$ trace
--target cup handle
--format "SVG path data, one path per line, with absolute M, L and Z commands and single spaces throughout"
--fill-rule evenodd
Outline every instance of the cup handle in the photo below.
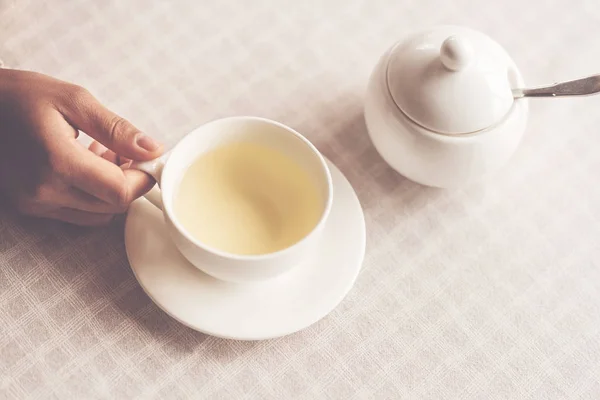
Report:
M 158 187 L 153 187 L 144 197 L 153 205 L 161 210 L 163 209 L 162 197 L 160 187 L 161 186 L 162 174 L 163 169 L 170 154 L 170 151 L 157 158 L 152 160 L 140 162 L 136 161 L 131 164 L 130 169 L 136 169 L 146 173 L 153 177 L 156 180 Z

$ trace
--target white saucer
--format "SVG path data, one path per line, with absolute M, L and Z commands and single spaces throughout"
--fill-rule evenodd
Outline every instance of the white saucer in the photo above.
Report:
M 130 265 L 139 283 L 151 299 L 170 316 L 193 329 L 217 337 L 242 340 L 255 340 L 272 338 L 291 334 L 307 327 L 324 317 L 340 303 L 352 287 L 359 272 L 364 258 L 366 240 L 364 216 L 358 199 L 349 182 L 333 164 L 328 162 L 332 174 L 334 189 L 333 207 L 323 234 L 322 245 L 314 260 L 298 266 L 283 276 L 264 282 L 248 284 L 238 284 L 220 281 L 205 274 L 190 264 L 178 251 L 168 236 L 161 212 L 143 198 L 132 203 L 127 217 L 125 229 L 125 242 Z

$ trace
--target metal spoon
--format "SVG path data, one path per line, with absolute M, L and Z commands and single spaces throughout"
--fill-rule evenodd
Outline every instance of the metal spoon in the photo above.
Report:
M 515 99 L 525 97 L 551 97 L 574 96 L 585 96 L 600 93 L 600 74 L 596 74 L 588 77 L 570 81 L 558 83 L 548 86 L 533 88 L 519 88 L 511 90 Z

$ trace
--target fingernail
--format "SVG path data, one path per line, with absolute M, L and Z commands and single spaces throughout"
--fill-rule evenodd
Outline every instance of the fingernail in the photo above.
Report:
M 142 133 L 137 136 L 136 140 L 136 144 L 143 149 L 149 152 L 152 152 L 158 150 L 160 146 L 160 144 L 150 137 Z

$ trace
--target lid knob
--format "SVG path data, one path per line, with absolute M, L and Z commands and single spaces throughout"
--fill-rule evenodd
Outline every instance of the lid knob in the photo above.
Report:
M 440 57 L 443 64 L 446 68 L 452 71 L 457 71 L 465 69 L 469 65 L 473 58 L 473 50 L 469 42 L 459 36 L 454 35 L 449 37 L 442 43 L 440 51 Z

